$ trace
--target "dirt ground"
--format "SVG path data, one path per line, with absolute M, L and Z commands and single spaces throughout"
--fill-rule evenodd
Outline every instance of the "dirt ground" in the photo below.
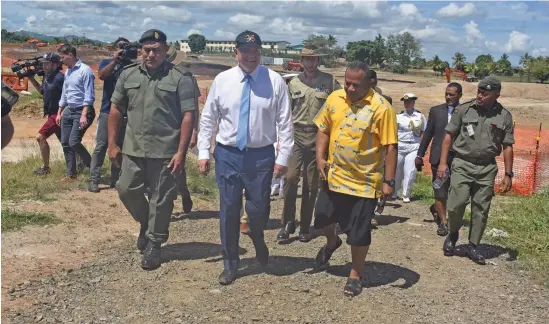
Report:
M 242 323 L 353 323 L 364 321 L 379 323 L 545 323 L 549 315 L 549 290 L 531 281 L 526 274 L 518 270 L 517 261 L 502 248 L 483 244 L 482 249 L 490 257 L 488 266 L 476 266 L 464 257 L 445 258 L 441 252 L 442 239 L 435 234 L 435 225 L 429 221 L 427 207 L 417 202 L 388 206 L 380 220 L 381 225 L 374 233 L 373 243 L 364 272 L 366 288 L 360 296 L 351 300 L 343 297 L 342 292 L 350 262 L 350 247 L 345 245 L 335 253 L 329 268 L 325 271 L 314 270 L 314 257 L 326 240 L 318 238 L 307 244 L 296 242 L 286 245 L 275 244 L 282 207 L 280 199 L 274 199 L 266 238 L 272 257 L 265 273 L 255 263 L 253 246 L 248 237 L 241 237 L 241 269 L 239 279 L 231 286 L 221 288 L 216 281 L 222 267 L 219 240 L 218 210 L 217 201 L 195 199 L 195 210 L 187 217 L 180 217 L 180 200 L 176 204 L 168 242 L 164 247 L 162 268 L 151 272 L 142 271 L 139 266 L 140 256 L 134 247 L 138 228 L 119 200 L 115 190 L 107 189 L 98 194 L 77 190 L 59 194 L 54 201 L 45 203 L 33 201 L 2 202 L 3 206 L 25 211 L 52 212 L 64 222 L 57 225 L 24 227 L 21 231 L 2 233 L 2 323 L 224 323 L 234 321 Z M 534 125 L 542 121 L 549 126 L 549 85 L 504 83 L 501 102 L 513 113 L 518 124 Z M 418 109 L 426 113 L 429 107 L 443 102 L 445 81 L 380 73 L 378 78 L 415 81 L 411 83 L 380 81 L 381 90 L 393 98 L 396 108 L 400 107 L 399 98 L 407 91 L 419 96 Z M 33 139 L 43 120 L 32 115 L 14 115 L 15 139 L 2 152 L 2 161 L 16 161 L 38 150 Z M 96 122 L 85 135 L 85 144 L 92 149 Z M 476 84 L 464 83 L 465 99 L 474 97 Z M 62 158 L 60 145 L 52 138 L 53 157 Z M 199 87 L 209 87 L 211 80 L 200 78 Z M 343 82 L 343 70 L 331 70 Z M 95 106 L 97 110 L 101 96 L 98 91 Z M 467 233 L 463 231 L 460 242 L 466 242 Z M 227 59 L 218 63 L 231 64 Z

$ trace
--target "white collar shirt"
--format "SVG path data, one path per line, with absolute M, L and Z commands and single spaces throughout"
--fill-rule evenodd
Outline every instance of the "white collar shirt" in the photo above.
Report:
M 404 111 L 397 115 L 398 135 L 398 141 L 405 143 L 412 143 L 416 144 L 421 142 L 421 135 L 425 130 L 427 125 L 427 121 L 425 115 L 415 109 L 412 114 L 408 114 L 405 109 Z

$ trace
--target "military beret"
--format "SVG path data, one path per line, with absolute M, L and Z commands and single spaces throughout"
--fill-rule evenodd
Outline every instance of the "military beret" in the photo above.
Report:
M 139 41 L 141 44 L 145 41 L 150 40 L 166 43 L 167 39 L 167 37 L 165 33 L 157 29 L 151 29 L 143 33 Z
M 261 39 L 257 33 L 247 30 L 238 35 L 236 38 L 236 48 L 242 48 L 252 46 L 256 46 L 261 47 L 262 45 Z
M 478 85 L 478 88 L 487 91 L 500 91 L 501 89 L 501 83 L 496 77 L 492 76 L 488 76 L 481 80 Z

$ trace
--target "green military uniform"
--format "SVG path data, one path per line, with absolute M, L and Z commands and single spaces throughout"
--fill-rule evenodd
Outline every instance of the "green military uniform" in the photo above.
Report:
M 447 204 L 450 233 L 457 233 L 461 227 L 466 206 L 471 198 L 471 224 L 468 241 L 476 246 L 480 243 L 486 225 L 494 190 L 495 180 L 498 170 L 495 157 L 501 154 L 503 145 L 510 145 L 514 144 L 513 120 L 510 112 L 497 101 L 492 109 L 485 109 L 477 105 L 475 100 L 460 104 L 445 130 L 455 138 L 452 146 L 455 156 L 452 165 L 450 184 L 450 190 Z M 479 83 L 479 89 L 499 90 L 501 86 L 498 80 L 493 77 L 489 77 Z
M 127 124 L 122 152 L 123 156 L 120 178 L 116 186 L 121 200 L 134 219 L 142 224 L 148 224 L 146 236 L 151 242 L 160 243 L 167 241 L 170 220 L 177 194 L 176 177 L 167 166 L 178 150 L 180 139 L 181 125 L 185 112 L 198 112 L 196 82 L 192 74 L 183 71 L 166 60 L 154 73 L 149 73 L 145 65 L 137 63 L 127 66 L 120 76 L 111 99 L 112 103 L 127 109 Z M 146 194 L 146 187 L 150 187 L 150 192 Z M 149 201 L 144 197 L 149 193 Z
M 292 115 L 294 130 L 294 142 L 293 151 L 288 164 L 288 171 L 284 185 L 284 205 L 281 223 L 286 224 L 291 221 L 295 221 L 297 192 L 298 185 L 303 169 L 303 180 L 300 227 L 302 233 L 308 233 L 318 189 L 318 171 L 316 167 L 315 147 L 317 128 L 313 120 L 331 92 L 342 88 L 339 82 L 330 74 L 318 71 L 311 86 L 304 83 L 305 77 L 303 73 L 289 81 L 288 88 L 292 99 Z

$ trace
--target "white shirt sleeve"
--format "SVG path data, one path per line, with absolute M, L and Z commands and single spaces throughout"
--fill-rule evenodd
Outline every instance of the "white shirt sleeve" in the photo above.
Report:
M 427 120 L 424 114 L 422 113 L 421 115 L 423 123 L 422 132 L 425 132 L 427 127 Z
M 197 146 L 199 153 L 199 160 L 210 159 L 210 155 L 211 139 L 213 132 L 217 124 L 219 117 L 219 110 L 217 106 L 216 95 L 216 80 L 213 82 L 200 118 L 200 126 L 198 135 L 197 140 Z
M 292 153 L 292 149 L 294 144 L 293 135 L 293 128 L 291 110 L 291 105 L 287 88 L 283 79 L 280 76 L 281 82 L 279 85 L 279 96 L 277 104 L 276 121 L 278 142 L 280 145 L 280 150 L 277 158 L 276 159 L 276 164 L 287 166 L 290 157 Z

